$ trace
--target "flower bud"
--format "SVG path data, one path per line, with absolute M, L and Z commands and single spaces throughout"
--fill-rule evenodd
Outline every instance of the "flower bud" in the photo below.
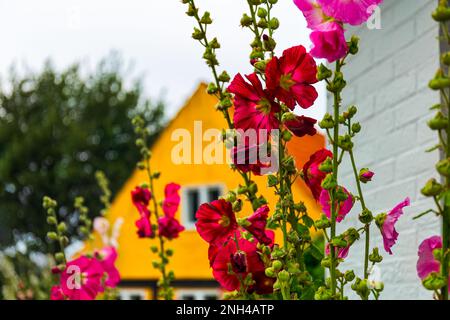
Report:
M 234 212 L 240 212 L 242 209 L 243 204 L 241 200 L 240 199 L 238 200 L 232 204 L 233 213 Z
M 437 163 L 436 166 L 437 171 L 442 175 L 446 177 L 450 177 L 450 158 L 448 158 L 443 160 L 442 160 Z
M 55 225 L 57 224 L 57 220 L 54 216 L 51 216 L 47 217 L 47 223 L 50 225 Z
M 359 221 L 364 224 L 368 224 L 369 223 L 373 220 L 373 216 L 371 211 L 366 208 L 362 212 L 359 216 Z
M 289 130 L 284 130 L 282 133 L 282 139 L 287 142 L 291 140 L 293 135 L 292 134 Z
M 354 123 L 353 123 L 351 128 L 353 133 L 359 133 L 361 130 L 361 124 L 358 122 Z
M 448 118 L 444 116 L 442 112 L 438 111 L 434 118 L 430 119 L 427 123 L 431 130 L 442 130 L 447 128 L 448 126 Z
M 353 270 L 350 270 L 345 272 L 344 277 L 347 282 L 350 282 L 354 280 L 355 278 L 355 274 Z
M 278 260 L 274 260 L 272 263 L 272 268 L 276 271 L 277 271 L 281 270 L 283 266 L 282 262 Z
M 154 245 L 150 247 L 150 248 L 152 252 L 153 253 L 157 253 L 158 251 L 158 247 Z
M 212 20 L 210 16 L 210 13 L 207 11 L 206 11 L 200 20 L 200 23 L 205 24 L 207 25 L 212 24 L 213 21 Z
M 225 71 L 224 71 L 219 75 L 218 80 L 222 82 L 229 82 L 231 78 L 230 78 L 229 74 Z
M 65 257 L 64 253 L 60 252 L 57 252 L 55 255 L 55 260 L 59 263 L 60 263 L 64 262 L 65 258 Z
M 270 29 L 275 30 L 279 28 L 280 24 L 279 20 L 278 19 L 274 17 L 275 18 L 271 18 L 270 22 L 269 20 L 269 25 Z
M 314 296 L 314 299 L 319 301 L 322 300 L 322 301 L 327 300 L 331 300 L 333 296 L 330 290 L 323 286 L 321 287 L 319 287 Z
M 379 250 L 376 246 L 375 248 L 373 248 L 372 252 L 369 256 L 369 261 L 373 263 L 380 263 L 383 259 L 383 257 L 379 254 Z
M 200 29 L 196 28 L 194 28 L 194 32 L 192 34 L 192 38 L 196 40 L 201 40 L 203 39 L 205 35 Z
M 331 158 L 327 158 L 326 160 L 322 162 L 319 166 L 319 170 L 322 172 L 327 173 L 331 173 L 333 169 L 333 166 Z
M 446 285 L 446 280 L 443 276 L 436 272 L 431 272 L 422 282 L 423 285 L 426 289 L 434 291 L 438 290 L 442 288 Z
M 57 227 L 58 232 L 63 233 L 67 231 L 67 227 L 65 223 L 63 222 L 61 222 Z
M 348 43 L 349 51 L 350 54 L 355 55 L 358 53 L 359 49 L 359 38 L 357 36 L 353 35 L 351 38 L 350 42 Z
M 320 128 L 325 129 L 332 129 L 334 126 L 334 121 L 332 115 L 328 113 L 326 113 L 324 117 L 318 124 Z
M 251 17 L 246 14 L 244 14 L 241 19 L 240 22 L 241 26 L 244 27 L 248 27 L 252 25 L 253 21 Z
M 335 188 L 337 185 L 337 183 L 332 174 L 327 174 L 325 178 L 323 180 L 321 184 L 322 188 L 326 190 L 330 190 Z
M 371 171 L 367 168 L 362 168 L 359 173 L 359 179 L 362 183 L 366 183 L 372 181 L 373 175 L 374 177 L 374 172 Z
M 445 22 L 449 20 L 450 20 L 450 8 L 443 6 L 440 5 L 432 14 L 432 17 L 435 21 L 440 22 Z
M 438 71 L 435 76 L 436 77 L 429 82 L 429 87 L 433 90 L 441 90 L 450 87 L 450 78 L 449 78 L 444 75 L 442 70 L 438 70 Z
M 290 275 L 288 271 L 284 270 L 283 270 L 278 273 L 278 279 L 282 282 L 288 282 L 290 278 Z
M 318 66 L 317 77 L 318 81 L 323 81 L 321 80 L 329 79 L 332 75 L 332 71 L 323 64 L 321 64 Z
M 273 187 L 277 185 L 278 183 L 278 178 L 274 175 L 269 175 L 268 178 L 268 187 Z
M 323 229 L 329 228 L 331 225 L 331 221 L 324 215 L 322 215 L 320 219 L 315 221 L 314 224 L 315 227 L 320 230 Z
M 242 251 L 238 251 L 232 255 L 230 259 L 231 264 L 233 272 L 238 273 L 243 273 L 247 272 L 247 257 L 245 252 Z
M 260 18 L 264 18 L 266 17 L 268 13 L 267 10 L 262 7 L 259 7 L 257 12 L 257 16 Z
M 428 197 L 432 197 L 437 196 L 443 191 L 443 186 L 439 183 L 438 183 L 436 179 L 432 178 L 426 184 L 421 190 L 421 192 L 424 196 Z
M 387 216 L 387 214 L 385 213 L 382 213 L 378 214 L 375 218 L 375 222 L 377 226 L 381 229 L 382 228 Z
M 270 267 L 271 268 L 266 268 L 265 271 L 265 275 L 270 278 L 274 278 L 276 277 L 276 273 L 274 269 Z
M 49 232 L 48 231 L 47 236 L 48 239 L 53 241 L 58 240 L 58 234 L 57 236 L 56 232 Z
M 339 136 L 338 141 L 338 143 L 339 147 L 346 151 L 348 151 L 352 150 L 353 146 L 353 141 L 352 143 L 351 138 L 350 136 L 346 134 L 345 136 Z

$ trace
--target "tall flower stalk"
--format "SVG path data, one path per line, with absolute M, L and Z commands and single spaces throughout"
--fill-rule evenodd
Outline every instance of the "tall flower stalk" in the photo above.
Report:
M 442 300 L 448 300 L 449 295 L 450 243 L 450 123 L 448 119 L 450 112 L 450 79 L 449 75 L 450 57 L 450 53 L 449 49 L 450 43 L 449 27 L 450 17 L 450 8 L 447 1 L 440 0 L 437 9 L 433 12 L 432 17 L 440 25 L 440 36 L 441 46 L 444 50 L 440 57 L 441 67 L 429 84 L 430 89 L 440 92 L 441 102 L 430 109 L 436 111 L 436 115 L 428 123 L 429 128 L 437 132 L 439 139 L 439 144 L 433 148 L 426 151 L 431 152 L 439 149 L 443 159 L 436 164 L 436 170 L 443 180 L 439 182 L 435 179 L 430 179 L 422 189 L 422 194 L 433 199 L 436 205 L 436 209 L 430 209 L 419 215 L 415 218 L 419 218 L 430 213 L 435 213 L 440 220 L 442 225 L 442 229 L 441 236 L 435 236 L 427 239 L 422 242 L 419 248 L 419 260 L 417 266 L 418 274 L 425 288 L 434 292 L 436 298 Z

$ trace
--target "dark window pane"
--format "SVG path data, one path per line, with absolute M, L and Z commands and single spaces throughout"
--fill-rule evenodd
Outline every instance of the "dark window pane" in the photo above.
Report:
M 133 294 L 131 295 L 130 296 L 130 300 L 142 300 L 142 299 L 141 295 L 137 294 Z
M 220 188 L 216 187 L 212 187 L 208 189 L 208 202 L 210 202 L 218 199 L 221 195 Z
M 199 202 L 200 200 L 199 191 L 197 190 L 188 190 L 187 193 L 187 200 L 189 219 L 192 223 L 196 221 L 195 216 L 200 204 Z
M 207 300 L 216 300 L 219 298 L 215 295 L 205 295 L 204 299 Z
M 194 296 L 192 295 L 183 295 L 182 300 L 195 300 Z

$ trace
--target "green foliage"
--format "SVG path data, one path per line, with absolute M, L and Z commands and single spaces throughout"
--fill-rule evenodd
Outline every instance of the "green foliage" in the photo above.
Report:
M 117 191 L 129 176 L 140 157 L 134 146 L 134 136 L 131 119 L 138 114 L 151 125 L 148 143 L 153 143 L 162 126 L 164 107 L 161 102 L 154 104 L 142 98 L 142 88 L 139 80 L 130 86 L 123 73 L 120 61 L 114 58 L 104 60 L 91 75 L 84 75 L 79 66 L 75 65 L 61 72 L 56 71 L 48 62 L 41 73 L 30 73 L 20 77 L 13 72 L 6 86 L 8 90 L 0 89 L 0 245 L 11 244 L 26 234 L 35 237 L 42 249 L 45 245 L 43 240 L 47 230 L 45 215 L 41 208 L 42 196 L 48 195 L 59 200 L 61 204 L 70 205 L 76 196 L 83 196 L 91 209 L 90 216 L 99 215 L 103 205 L 97 200 L 101 194 L 96 182 L 95 171 L 100 170 L 106 172 L 111 181 L 110 188 L 113 193 Z M 76 224 L 77 217 L 73 208 L 61 206 L 58 213 L 70 228 Z

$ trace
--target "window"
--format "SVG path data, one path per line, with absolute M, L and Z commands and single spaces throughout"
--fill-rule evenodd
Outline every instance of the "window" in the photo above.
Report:
M 218 289 L 180 289 L 176 290 L 176 299 L 181 300 L 217 300 L 221 297 L 220 290 Z
M 119 299 L 122 300 L 145 300 L 146 298 L 146 290 L 144 289 L 129 289 L 121 288 L 119 292 Z
M 201 204 L 213 201 L 218 199 L 223 193 L 224 187 L 221 185 L 204 185 L 202 186 L 189 186 L 183 187 L 182 192 L 182 223 L 187 230 L 195 230 L 195 221 L 196 223 L 195 215 L 198 209 Z

